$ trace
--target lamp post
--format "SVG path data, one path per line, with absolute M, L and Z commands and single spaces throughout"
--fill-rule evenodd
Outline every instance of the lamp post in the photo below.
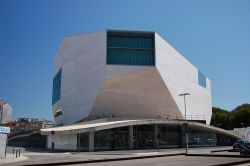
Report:
M 244 127 L 244 123 L 242 121 L 241 125 L 242 129 Z
M 188 131 L 187 133 L 188 125 L 186 115 L 186 101 L 185 96 L 187 96 L 191 94 L 189 93 L 181 93 L 183 94 L 179 94 L 179 96 L 183 96 L 184 97 L 184 101 L 185 115 L 185 124 L 184 122 L 185 126 L 185 135 L 186 143 L 185 150 L 186 148 L 186 153 L 187 155 L 188 147 Z

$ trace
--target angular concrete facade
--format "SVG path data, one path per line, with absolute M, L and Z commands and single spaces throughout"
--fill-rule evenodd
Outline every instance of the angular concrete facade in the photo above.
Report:
M 55 118 L 56 125 L 61 124 L 71 124 L 76 122 L 88 116 L 94 104 L 95 100 L 98 95 L 101 88 L 105 80 L 106 58 L 106 32 L 104 31 L 102 32 L 92 33 L 76 36 L 68 37 L 64 38 L 56 56 L 55 71 L 56 74 L 61 67 L 62 69 L 61 92 L 60 100 L 53 105 L 53 109 L 54 113 L 58 110 L 62 109 L 62 115 Z
M 169 89 L 171 94 L 179 109 L 184 116 L 184 110 L 183 98 L 180 97 L 179 94 L 184 92 L 188 92 L 191 94 L 187 100 L 187 119 L 195 119 L 200 120 L 205 119 L 207 124 L 210 124 L 212 113 L 211 92 L 211 88 L 210 81 L 206 76 L 206 88 L 205 88 L 198 84 L 198 69 L 194 66 L 177 51 L 172 47 L 163 39 L 157 34 L 155 35 L 156 57 L 156 67 L 161 75 L 166 85 Z
M 106 80 L 103 87 L 100 92 L 96 100 L 92 110 L 90 114 L 90 118 L 97 119 L 101 114 L 106 113 L 111 114 L 112 117 L 122 117 L 146 119 L 149 118 L 160 119 L 164 118 L 173 119 L 181 119 L 182 115 L 172 97 L 170 92 L 165 84 L 156 68 L 152 67 L 152 68 L 145 69 L 140 71 L 134 72 L 130 74 L 109 79 Z
M 183 98 L 178 95 L 187 91 L 191 95 L 187 97 L 187 119 L 194 120 L 205 120 L 209 125 L 212 112 L 210 80 L 205 76 L 205 87 L 199 84 L 199 70 L 194 66 L 164 40 L 156 33 L 152 32 L 118 31 L 120 33 L 136 33 L 153 34 L 154 38 L 154 65 L 132 65 L 108 64 L 107 59 L 107 34 L 110 30 L 73 36 L 64 38 L 56 56 L 54 73 L 55 77 L 61 70 L 59 92 L 55 103 L 53 101 L 53 112 L 55 116 L 56 125 L 63 125 L 72 124 L 80 121 L 114 117 L 119 118 L 162 119 L 184 119 L 184 107 Z

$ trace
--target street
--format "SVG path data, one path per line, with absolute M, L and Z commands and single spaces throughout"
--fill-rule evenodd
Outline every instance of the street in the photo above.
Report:
M 194 156 L 196 157 L 188 156 L 171 156 L 169 157 L 162 157 L 156 158 L 140 159 L 132 160 L 118 161 L 108 162 L 96 163 L 82 164 L 78 164 L 78 165 L 91 166 L 208 166 L 221 164 L 235 162 L 246 160 L 249 160 L 249 163 L 243 165 L 250 165 L 250 158 L 239 158 L 219 157 L 200 157 Z M 76 166 L 78 166 L 77 165 L 73 165 Z

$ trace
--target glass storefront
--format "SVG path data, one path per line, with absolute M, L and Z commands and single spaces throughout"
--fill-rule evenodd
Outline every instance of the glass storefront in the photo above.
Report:
M 142 149 L 165 148 L 172 148 L 185 147 L 185 133 L 184 126 L 178 125 L 167 125 L 165 124 L 157 125 L 157 129 L 153 124 L 149 125 L 141 125 L 133 126 L 133 149 Z M 94 144 L 95 150 L 124 150 L 129 149 L 129 126 L 98 131 L 94 132 Z M 227 136 L 217 134 L 208 131 L 190 127 L 189 126 L 188 131 L 189 147 L 194 147 L 217 146 L 232 145 L 235 139 L 231 138 Z M 77 143 L 78 151 L 89 151 L 89 133 L 80 133 L 77 137 Z M 156 129 L 158 131 L 153 131 Z
M 105 130 L 95 132 L 95 136 L 94 140 L 95 150 L 115 150 L 128 149 L 128 136 L 129 138 L 128 131 L 128 127 L 120 127 L 122 128 L 117 128 Z
M 175 126 L 159 125 L 158 128 L 158 147 L 161 148 L 173 148 L 180 147 L 181 145 L 181 127 L 179 126 Z
M 218 134 L 216 134 L 217 144 L 217 146 L 229 146 L 233 145 L 233 143 L 237 140 L 232 138 L 231 138 L 224 135 Z
M 137 126 L 134 126 L 133 129 L 133 134 L 134 138 L 133 139 L 133 143 L 134 149 L 149 149 L 154 148 L 154 126 L 152 125 L 141 125 Z
M 80 151 L 88 151 L 89 149 L 89 133 L 81 133 L 77 135 L 77 150 Z
M 189 147 L 194 147 L 211 146 L 216 146 L 217 142 L 216 135 L 215 133 L 208 132 L 196 129 L 189 128 L 188 131 Z

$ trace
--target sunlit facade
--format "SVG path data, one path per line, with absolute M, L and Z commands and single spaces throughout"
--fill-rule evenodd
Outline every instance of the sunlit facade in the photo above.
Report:
M 170 148 L 182 147 L 186 145 L 184 132 L 188 132 L 189 147 L 195 147 L 229 145 L 240 137 L 230 132 L 209 125 L 212 112 L 210 80 L 155 32 L 110 30 L 97 32 L 89 33 L 64 38 L 56 56 L 54 73 L 52 103 L 54 116 L 57 127 L 41 130 L 42 135 L 47 135 L 47 148 L 78 151 L 112 150 L 133 149 Z M 185 118 L 184 99 L 181 93 L 190 93 L 190 96 L 186 96 L 186 102 L 188 126 L 186 131 Z
M 7 100 L 3 99 L 0 99 L 0 124 L 5 124 L 11 121 L 12 117 L 12 108 L 10 104 L 9 104 Z
M 167 119 L 184 119 L 184 109 L 183 98 L 178 95 L 181 93 L 187 92 L 191 94 L 187 99 L 187 119 L 204 122 L 209 125 L 212 112 L 210 80 L 155 32 L 135 31 L 107 30 L 103 31 L 83 34 L 64 38 L 56 56 L 55 63 L 55 72 L 53 82 L 53 93 L 52 97 L 53 111 L 55 121 L 57 126 L 72 124 L 83 121 L 105 118 L 112 118 Z

